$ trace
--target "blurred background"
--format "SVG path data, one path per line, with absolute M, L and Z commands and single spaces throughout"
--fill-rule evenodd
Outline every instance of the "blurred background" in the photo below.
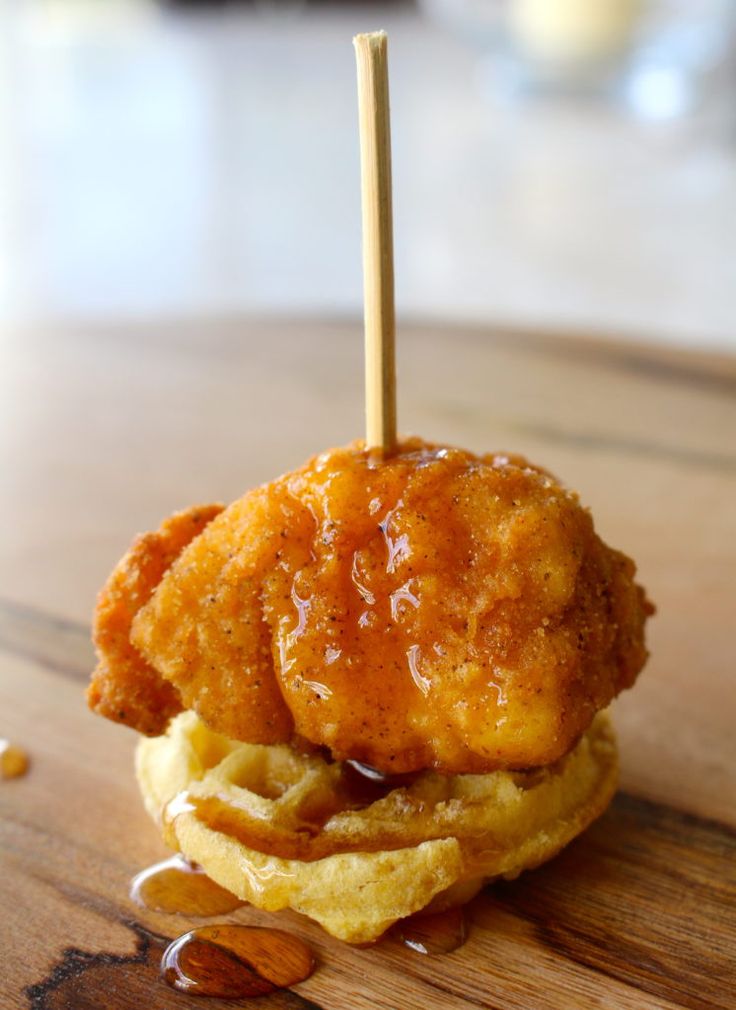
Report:
M 390 3 L 140 0 L 0 0 L 0 657 L 10 641 L 13 679 L 29 658 L 76 677 L 91 663 L 86 635 L 96 591 L 133 536 L 189 502 L 229 501 L 327 446 L 347 442 L 363 431 L 362 304 L 359 158 L 354 33 L 385 27 L 390 37 L 400 430 L 479 451 L 513 449 L 559 473 L 592 509 L 600 535 L 637 559 L 641 579 L 660 609 L 650 638 L 653 661 L 640 687 L 619 705 L 625 788 L 726 823 L 733 810 L 724 741 L 732 741 L 733 615 L 736 532 L 736 0 L 420 0 Z M 61 687 L 44 696 L 24 691 L 2 710 L 72 737 L 46 713 Z
M 161 3 L 154 0 L 0 0 L 0 323 L 230 317 L 242 313 L 357 317 L 361 308 L 359 174 L 353 33 L 383 27 L 390 32 L 397 304 L 404 318 L 470 320 L 717 348 L 736 349 L 736 5 L 733 0 L 426 0 L 386 4 L 322 2 Z

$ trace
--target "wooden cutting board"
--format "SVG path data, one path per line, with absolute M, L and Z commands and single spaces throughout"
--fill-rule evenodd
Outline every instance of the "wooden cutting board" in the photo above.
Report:
M 369 949 L 349 949 L 293 913 L 270 916 L 245 908 L 226 919 L 277 925 L 309 940 L 320 966 L 306 983 L 258 1001 L 262 1007 L 333 1010 L 436 1008 L 736 1008 L 735 684 L 732 634 L 736 619 L 736 363 L 727 357 L 658 350 L 608 341 L 413 326 L 401 328 L 400 427 L 476 449 L 520 450 L 560 474 L 591 505 L 602 536 L 638 558 L 641 578 L 660 608 L 650 635 L 652 658 L 637 687 L 614 706 L 622 750 L 622 789 L 608 813 L 554 862 L 511 883 L 491 887 L 469 906 L 470 936 L 465 946 L 449 955 L 423 958 L 390 938 Z M 0 783 L 1 1010 L 220 1010 L 237 1004 L 179 996 L 158 981 L 161 945 L 194 923 L 138 909 L 127 896 L 130 876 L 165 853 L 140 803 L 131 770 L 134 733 L 89 715 L 81 697 L 93 659 L 87 628 L 95 590 L 134 533 L 188 502 L 233 498 L 249 486 L 295 465 L 312 452 L 361 434 L 361 341 L 354 324 L 212 322 L 197 324 L 13 331 L 0 344 L 2 519 L 0 526 L 0 733 L 27 748 L 33 761 L 26 777 Z

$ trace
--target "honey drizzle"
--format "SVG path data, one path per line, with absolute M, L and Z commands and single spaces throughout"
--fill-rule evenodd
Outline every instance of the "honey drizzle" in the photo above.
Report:
M 353 808 L 365 807 L 381 799 L 395 789 L 411 785 L 418 778 L 418 773 L 395 774 L 387 774 L 361 762 L 349 760 L 343 762 L 339 788 L 347 806 Z
M 280 930 L 238 925 L 216 925 L 200 927 L 183 934 L 169 945 L 161 958 L 161 975 L 172 988 L 192 995 L 217 997 L 227 999 L 261 996 L 304 980 L 312 974 L 315 964 L 313 953 L 303 941 Z
M 461 947 L 467 940 L 467 921 L 464 907 L 460 907 L 433 914 L 417 914 L 400 921 L 392 931 L 405 946 L 422 955 L 433 955 L 449 953 Z
M 188 861 L 180 853 L 140 871 L 131 881 L 130 896 L 135 903 L 149 910 L 187 916 L 204 917 L 226 914 L 242 906 L 244 902 L 208 877 L 201 867 Z

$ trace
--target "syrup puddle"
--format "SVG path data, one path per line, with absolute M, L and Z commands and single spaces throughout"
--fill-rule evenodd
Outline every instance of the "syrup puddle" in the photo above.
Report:
M 405 946 L 422 955 L 434 955 L 450 953 L 463 945 L 467 938 L 467 922 L 464 908 L 454 908 L 444 912 L 425 915 L 417 914 L 399 922 L 394 926 L 392 932 Z
M 226 914 L 244 905 L 243 901 L 210 879 L 200 867 L 187 861 L 180 853 L 153 865 L 137 874 L 131 882 L 130 897 L 138 905 L 152 911 L 196 917 L 207 917 Z
M 25 775 L 29 769 L 30 760 L 27 752 L 20 747 L 11 743 L 8 739 L 0 738 L 0 779 L 8 779 L 17 778 Z
M 184 934 L 172 942 L 164 952 L 161 962 L 161 975 L 172 988 L 191 995 L 217 997 L 228 999 L 261 996 L 305 980 L 315 969 L 315 961 L 311 949 L 301 940 L 279 930 L 238 925 L 202 926 Z

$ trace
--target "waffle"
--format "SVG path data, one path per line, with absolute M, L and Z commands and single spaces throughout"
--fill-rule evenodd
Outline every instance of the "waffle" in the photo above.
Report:
M 376 788 L 373 795 L 356 795 L 353 769 L 315 754 L 300 754 L 287 745 L 256 745 L 233 741 L 211 730 L 190 710 L 173 719 L 165 735 L 139 742 L 136 757 L 137 776 L 147 810 L 160 827 L 166 843 L 200 865 L 213 880 L 260 909 L 273 911 L 289 907 L 317 921 L 329 934 L 351 943 L 371 943 L 396 921 L 421 910 L 437 910 L 467 900 L 488 881 L 501 877 L 508 879 L 549 859 L 604 811 L 615 791 L 618 768 L 615 739 L 607 714 L 600 713 L 572 751 L 552 766 L 528 771 L 444 776 L 429 770 L 394 788 Z

